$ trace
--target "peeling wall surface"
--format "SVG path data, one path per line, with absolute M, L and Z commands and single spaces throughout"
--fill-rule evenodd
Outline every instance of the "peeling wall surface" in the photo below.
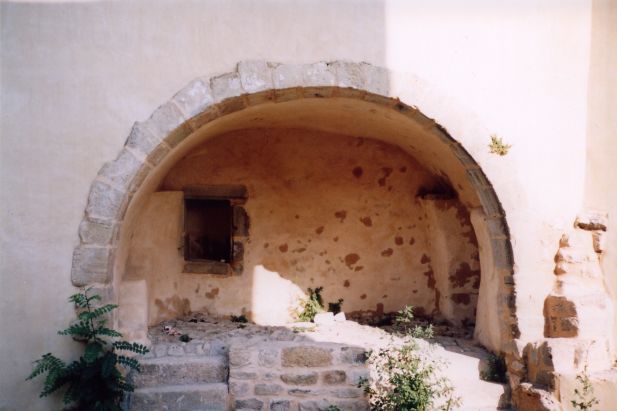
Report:
M 417 194 L 438 189 L 443 182 L 423 169 L 414 159 L 396 147 L 369 139 L 302 130 L 257 129 L 240 131 L 215 137 L 178 162 L 167 175 L 159 191 L 151 195 L 132 238 L 126 271 L 126 280 L 145 279 L 149 285 L 149 323 L 154 324 L 193 310 L 225 315 L 245 313 L 261 324 L 278 324 L 290 321 L 300 298 L 304 298 L 307 288 L 322 287 L 325 303 L 344 298 L 343 309 L 352 318 L 374 321 L 409 304 L 417 307 L 417 313 L 473 325 L 479 277 L 477 243 L 466 210 L 456 199 L 440 200 L 420 199 Z M 230 276 L 182 273 L 184 258 L 178 247 L 182 237 L 183 188 L 230 184 L 244 184 L 249 192 L 245 207 L 250 220 L 249 235 L 244 246 L 244 271 Z

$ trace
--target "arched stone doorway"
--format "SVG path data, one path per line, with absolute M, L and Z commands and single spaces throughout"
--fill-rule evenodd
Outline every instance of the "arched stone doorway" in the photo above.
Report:
M 147 303 L 148 285 L 125 276 L 131 238 L 135 232 L 139 216 L 150 195 L 161 187 L 165 179 L 182 158 L 214 137 L 249 129 L 287 129 L 314 130 L 320 133 L 336 133 L 378 141 L 401 150 L 416 160 L 435 180 L 447 183 L 448 198 L 455 198 L 467 210 L 478 245 L 481 273 L 476 320 L 476 338 L 493 351 L 507 353 L 512 350 L 511 341 L 518 336 L 514 302 L 513 261 L 504 212 L 487 178 L 474 159 L 444 128 L 415 108 L 395 99 L 396 87 L 406 87 L 397 74 L 363 63 L 358 64 L 341 62 L 300 65 L 283 65 L 261 62 L 241 62 L 236 71 L 212 78 L 195 80 L 152 114 L 146 122 L 136 123 L 117 159 L 104 165 L 92 185 L 84 218 L 80 226 L 80 244 L 74 251 L 72 278 L 74 285 L 99 284 L 108 291 L 110 298 L 120 301 L 119 327 L 138 337 L 148 323 Z M 409 84 L 425 94 L 428 90 L 416 84 Z M 439 190 L 440 183 L 430 189 Z

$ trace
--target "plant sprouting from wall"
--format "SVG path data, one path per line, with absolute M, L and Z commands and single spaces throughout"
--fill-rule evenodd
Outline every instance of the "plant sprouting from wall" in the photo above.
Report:
M 489 145 L 490 152 L 501 156 L 505 156 L 509 151 L 512 146 L 503 142 L 502 138 L 499 137 L 495 135 L 491 135 L 491 142 Z
M 576 376 L 577 386 L 574 391 L 574 398 L 571 402 L 573 409 L 581 411 L 592 411 L 594 406 L 599 405 L 599 400 L 595 397 L 593 386 L 589 378 L 587 365 L 585 365 L 582 371 Z
M 70 335 L 74 340 L 84 344 L 84 353 L 79 359 L 67 364 L 50 353 L 43 355 L 41 359 L 37 360 L 33 372 L 26 378 L 29 380 L 46 373 L 44 384 L 40 397 L 45 397 L 65 387 L 63 402 L 69 410 L 90 410 L 121 411 L 120 404 L 126 392 L 133 392 L 133 387 L 126 379 L 119 366 L 124 367 L 124 371 L 133 370 L 139 373 L 140 367 L 138 360 L 132 356 L 120 354 L 122 352 L 137 354 L 144 354 L 148 352 L 147 348 L 141 344 L 118 340 L 120 333 L 106 326 L 105 317 L 118 306 L 111 304 L 97 306 L 101 299 L 99 295 L 88 296 L 89 288 L 68 298 L 77 308 L 77 319 L 65 330 L 59 331 L 59 335 Z

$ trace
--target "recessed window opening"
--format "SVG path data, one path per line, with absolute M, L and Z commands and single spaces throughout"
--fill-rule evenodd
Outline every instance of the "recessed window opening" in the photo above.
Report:
M 233 256 L 233 209 L 229 200 L 185 198 L 185 261 L 214 261 L 231 264 Z

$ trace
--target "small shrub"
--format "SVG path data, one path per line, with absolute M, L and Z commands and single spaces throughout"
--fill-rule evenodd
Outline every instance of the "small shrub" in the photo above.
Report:
M 491 353 L 487 359 L 487 369 L 482 372 L 480 376 L 483 380 L 492 382 L 503 383 L 501 384 L 507 383 L 507 369 L 505 359 L 501 356 L 496 355 Z
M 191 341 L 193 339 L 187 334 L 181 334 L 179 338 L 180 341 L 183 342 L 187 343 Z
M 339 298 L 337 302 L 334 302 L 328 303 L 328 311 L 331 312 L 336 315 L 337 314 L 341 312 L 342 304 L 344 300 L 341 298 Z
M 433 358 L 429 353 L 421 351 L 415 343 L 411 342 L 400 347 L 392 346 L 371 352 L 368 359 L 368 364 L 373 370 L 375 378 L 371 381 L 364 379 L 360 381 L 359 386 L 363 388 L 368 395 L 371 410 L 378 411 L 409 411 L 416 410 L 425 411 L 431 409 L 444 410 L 450 410 L 460 405 L 460 398 L 455 396 L 453 386 L 447 378 L 439 376 L 443 364 Z
M 415 324 L 414 316 L 413 312 L 414 308 L 413 306 L 406 306 L 398 312 L 395 318 L 395 325 L 402 334 L 415 338 L 419 338 L 428 339 L 433 338 L 434 334 L 433 328 L 430 324 L 425 327 Z
M 339 407 L 335 405 L 331 405 L 326 408 L 326 411 L 341 411 Z
M 498 137 L 495 135 L 491 135 L 491 142 L 489 145 L 490 152 L 497 155 L 504 156 L 508 153 L 511 146 L 510 144 L 505 144 L 502 139 L 503 138 Z
M 300 309 L 297 314 L 299 321 L 308 322 L 312 322 L 317 314 L 324 311 L 323 300 L 321 294 L 323 287 L 318 287 L 314 289 L 310 288 L 307 289 L 309 294 L 308 299 L 302 300 L 300 303 Z
M 231 322 L 242 323 L 248 323 L 248 321 L 247 317 L 243 314 L 238 316 L 232 314 L 230 318 Z
M 580 387 L 575 388 L 574 393 L 574 400 L 571 400 L 572 407 L 576 410 L 585 411 L 592 411 L 593 407 L 599 404 L 599 400 L 595 396 L 593 387 L 589 378 L 587 365 L 585 365 L 583 371 L 576 376 L 576 381 Z
M 76 307 L 78 311 L 77 320 L 66 329 L 57 333 L 61 335 L 70 335 L 74 340 L 84 344 L 84 353 L 77 361 L 67 364 L 50 353 L 43 355 L 41 359 L 37 360 L 33 371 L 26 379 L 30 380 L 46 372 L 45 382 L 40 397 L 45 397 L 66 386 L 63 399 L 66 409 L 81 410 L 121 411 L 120 404 L 126 392 L 133 392 L 133 386 L 126 381 L 124 374 L 120 371 L 119 366 L 139 372 L 140 368 L 138 360 L 132 357 L 117 354 L 122 351 L 137 354 L 146 354 L 149 350 L 141 344 L 115 340 L 122 335 L 114 330 L 106 327 L 105 316 L 118 306 L 111 304 L 96 307 L 94 302 L 102 300 L 98 295 L 88 296 L 89 287 L 82 292 L 72 295 L 69 299 Z

